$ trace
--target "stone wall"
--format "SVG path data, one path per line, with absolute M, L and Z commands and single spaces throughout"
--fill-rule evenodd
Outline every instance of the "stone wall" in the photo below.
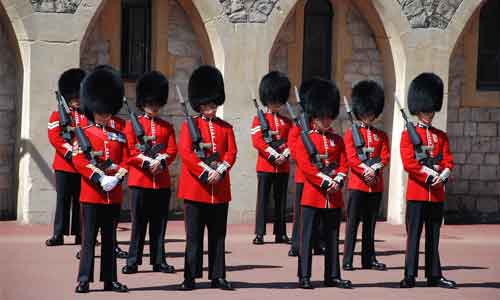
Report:
M 403 12 L 407 18 L 410 25 L 414 28 L 430 28 L 428 27 L 446 29 L 456 11 L 463 1 L 464 0 L 398 0 L 398 2 L 401 6 Z
M 450 146 L 453 153 L 456 165 L 452 178 L 448 186 L 448 197 L 446 205 L 446 223 L 454 223 L 500 222 L 500 211 L 499 207 L 500 195 L 500 108 L 484 108 L 464 107 L 460 105 L 463 96 L 462 92 L 465 68 L 464 44 L 462 39 L 458 43 L 450 61 L 448 120 L 448 133 L 450 140 Z
M 103 64 L 110 64 L 110 41 L 105 38 L 101 30 L 100 24 L 102 24 L 101 16 L 100 18 L 91 24 L 85 45 L 82 49 L 80 63 L 82 68 L 88 71 L 92 70 L 95 66 Z
M 17 109 L 20 105 L 20 98 L 18 94 L 20 81 L 19 78 L 19 71 L 17 63 L 16 49 L 9 37 L 8 27 L 3 23 L 4 19 L 0 19 L 0 57 L 0 220 L 9 219 L 15 219 L 17 210 L 16 199 L 16 180 L 14 174 L 16 174 L 16 163 L 15 150 L 17 131 L 17 119 L 18 121 Z

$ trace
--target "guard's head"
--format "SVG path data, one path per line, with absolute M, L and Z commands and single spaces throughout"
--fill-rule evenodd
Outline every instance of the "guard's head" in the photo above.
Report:
M 313 84 L 317 81 L 323 80 L 318 77 L 313 77 L 313 78 L 303 81 L 300 86 L 299 91 L 300 105 L 303 111 L 305 111 L 305 102 L 306 104 L 305 96 L 307 92 Z
M 200 112 L 200 106 L 205 105 L 212 104 L 216 106 L 220 106 L 224 103 L 225 99 L 224 83 L 222 75 L 218 69 L 212 66 L 206 65 L 202 65 L 193 72 L 189 80 L 188 87 L 188 98 L 191 106 L 195 111 Z
M 384 92 L 381 86 L 377 82 L 370 80 L 365 80 L 359 82 L 353 87 L 351 95 L 353 112 L 358 120 L 369 118 L 375 119 L 382 113 L 384 106 Z
M 85 70 L 78 68 L 71 68 L 62 73 L 58 81 L 58 89 L 60 93 L 66 101 L 68 105 L 79 106 L 80 90 L 80 85 L 86 74 Z
M 91 121 L 95 122 L 94 114 L 109 116 L 109 118 L 119 112 L 123 104 L 124 90 L 124 84 L 119 74 L 114 70 L 105 68 L 101 68 L 93 71 L 85 77 L 82 83 L 80 94 L 82 110 L 86 117 Z
M 338 89 L 336 85 L 333 81 L 321 79 L 314 82 L 306 93 L 305 96 L 305 102 L 306 113 L 312 118 L 330 118 L 332 121 L 339 115 L 340 94 Z
M 136 86 L 136 105 L 139 109 L 144 110 L 148 110 L 147 113 L 152 114 L 153 111 L 159 113 L 160 109 L 166 104 L 168 100 L 169 88 L 169 83 L 167 78 L 161 73 L 157 71 L 152 71 L 142 75 L 138 80 Z
M 291 85 L 290 81 L 287 76 L 283 73 L 278 71 L 272 71 L 262 77 L 259 87 L 259 94 L 261 102 L 264 106 L 268 106 L 275 105 L 280 106 L 286 103 L 289 97 L 290 89 Z
M 433 73 L 423 73 L 419 75 L 411 82 L 408 93 L 408 107 L 411 114 L 416 115 L 419 113 L 432 113 L 440 111 L 442 107 L 444 88 L 443 82 L 440 77 Z

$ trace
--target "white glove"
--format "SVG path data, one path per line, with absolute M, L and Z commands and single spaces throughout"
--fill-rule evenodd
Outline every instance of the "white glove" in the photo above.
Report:
M 108 192 L 115 188 L 119 181 L 120 180 L 116 177 L 114 176 L 102 176 L 99 181 L 100 181 L 101 187 L 102 187 L 104 191 Z

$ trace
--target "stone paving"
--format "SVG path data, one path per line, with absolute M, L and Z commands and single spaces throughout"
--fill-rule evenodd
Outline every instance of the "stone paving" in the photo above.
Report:
M 402 276 L 403 270 L 405 236 L 404 227 L 380 223 L 378 227 L 376 245 L 379 260 L 388 265 L 388 271 L 357 270 L 353 272 L 343 272 L 343 277 L 353 281 L 354 289 L 348 290 L 322 287 L 323 259 L 316 255 L 313 262 L 313 283 L 317 288 L 311 291 L 298 289 L 296 282 L 297 259 L 287 257 L 288 245 L 270 243 L 274 238 L 266 235 L 266 244 L 262 246 L 251 245 L 253 225 L 230 225 L 227 242 L 227 277 L 236 286 L 236 291 L 227 292 L 209 288 L 206 271 L 203 279 L 198 281 L 199 289 L 191 292 L 176 291 L 177 286 L 182 280 L 184 240 L 185 235 L 183 223 L 179 221 L 169 222 L 167 243 L 168 261 L 179 271 L 175 274 L 152 273 L 150 265 L 143 265 L 138 274 L 132 275 L 119 274 L 119 280 L 130 288 L 128 295 L 102 291 L 102 284 L 98 282 L 91 285 L 92 294 L 78 295 L 74 293 L 78 263 L 74 256 L 77 248 L 68 237 L 66 246 L 47 248 L 44 243 L 52 228 L 46 225 L 20 225 L 15 222 L 0 222 L 0 300 L 49 299 L 152 299 L 258 299 L 272 297 L 276 300 L 283 299 L 368 299 L 500 299 L 500 238 L 500 225 L 443 226 L 440 251 L 445 276 L 458 282 L 458 289 L 452 290 L 425 287 L 425 279 L 421 270 L 417 288 L 409 290 L 398 289 L 398 283 Z M 130 223 L 121 223 L 119 229 L 119 240 L 122 247 L 127 249 L 130 232 Z M 355 255 L 355 267 L 360 265 L 360 257 Z M 119 260 L 119 270 L 124 264 L 124 260 Z M 99 267 L 97 263 L 95 272 L 98 277 Z M 421 267 L 423 263 L 423 252 L 420 261 Z M 146 245 L 145 253 L 149 252 Z

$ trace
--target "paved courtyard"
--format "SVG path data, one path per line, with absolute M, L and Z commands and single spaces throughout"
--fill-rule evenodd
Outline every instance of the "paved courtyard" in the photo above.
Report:
M 231 292 L 209 289 L 205 271 L 203 280 L 198 281 L 198 290 L 187 292 L 176 291 L 177 285 L 182 281 L 183 273 L 184 227 L 181 221 L 169 222 L 167 243 L 168 261 L 178 269 L 176 274 L 152 273 L 150 265 L 143 265 L 138 274 L 132 275 L 119 274 L 119 280 L 128 285 L 130 291 L 127 295 L 102 291 L 102 284 L 98 282 L 91 285 L 92 294 L 78 295 L 74 293 L 78 263 L 74 256 L 77 249 L 68 238 L 65 246 L 49 248 L 43 244 L 51 231 L 51 225 L 20 225 L 15 222 L 0 222 L 0 300 L 49 299 L 208 299 L 287 299 L 414 299 L 500 299 L 500 225 L 443 226 L 440 251 L 445 276 L 458 282 L 458 289 L 452 290 L 426 287 L 422 269 L 418 281 L 419 288 L 404 290 L 397 288 L 403 272 L 405 236 L 404 227 L 378 223 L 376 244 L 379 260 L 388 265 L 388 271 L 357 270 L 353 272 L 343 272 L 343 277 L 353 281 L 354 289 L 348 290 L 322 287 L 323 258 L 316 255 L 313 264 L 313 283 L 317 288 L 311 291 L 297 289 L 296 284 L 297 259 L 287 257 L 288 245 L 268 243 L 262 246 L 251 245 L 253 225 L 232 225 L 229 229 L 227 244 L 228 279 L 234 283 L 236 290 Z M 119 229 L 119 240 L 122 247 L 127 250 L 130 231 L 130 223 L 121 223 Z M 359 266 L 361 257 L 355 256 L 355 265 Z M 119 270 L 124 264 L 124 260 L 119 260 Z M 98 277 L 99 268 L 97 263 L 95 272 Z M 420 261 L 421 267 L 423 262 L 423 252 Z M 274 239 L 267 235 L 268 242 Z M 146 245 L 145 253 L 149 253 Z

